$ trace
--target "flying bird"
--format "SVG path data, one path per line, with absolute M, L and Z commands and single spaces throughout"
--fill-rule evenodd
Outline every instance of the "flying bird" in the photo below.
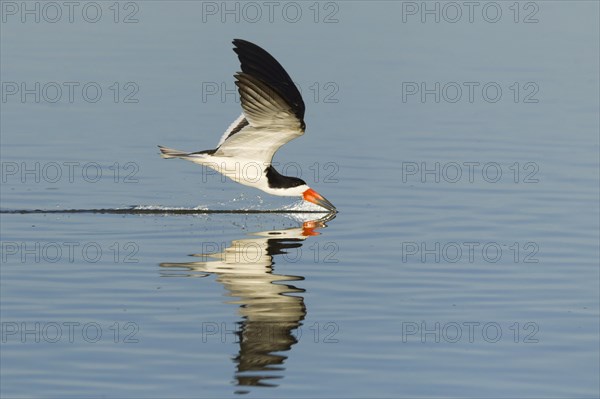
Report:
M 235 39 L 233 43 L 241 65 L 241 71 L 234 75 L 241 101 L 242 113 L 229 127 L 222 136 L 215 149 L 194 152 L 190 153 L 159 146 L 162 158 L 180 158 L 211 168 L 237 182 L 247 186 L 254 187 L 272 195 L 298 197 L 322 207 L 331 212 L 337 212 L 333 204 L 307 185 L 302 179 L 280 174 L 272 165 L 273 156 L 278 149 L 291 140 L 304 134 L 305 128 L 304 116 L 305 106 L 300 93 L 288 74 L 276 59 L 259 46 L 245 40 Z

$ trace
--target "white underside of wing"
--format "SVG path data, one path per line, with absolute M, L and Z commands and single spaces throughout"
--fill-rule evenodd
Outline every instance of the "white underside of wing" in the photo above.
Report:
M 242 159 L 253 160 L 269 165 L 275 152 L 282 146 L 293 139 L 302 135 L 304 131 L 298 130 L 279 130 L 252 127 L 248 125 L 224 141 L 214 155 L 222 157 L 232 157 Z
M 227 129 L 223 134 L 219 141 L 217 145 L 217 148 L 223 144 L 227 138 L 236 127 L 243 121 L 245 117 L 246 116 L 242 113 Z

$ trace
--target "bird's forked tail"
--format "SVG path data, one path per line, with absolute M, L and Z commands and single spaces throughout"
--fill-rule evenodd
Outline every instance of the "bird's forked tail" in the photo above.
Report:
M 185 152 L 165 147 L 158 145 L 160 146 L 158 146 L 161 152 L 161 157 L 167 159 L 183 157 L 189 155 L 187 152 Z

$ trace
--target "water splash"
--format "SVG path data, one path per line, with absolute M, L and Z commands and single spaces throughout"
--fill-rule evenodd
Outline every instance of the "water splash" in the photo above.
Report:
M 300 211 L 315 212 L 319 212 L 328 213 L 327 210 L 319 206 L 303 200 L 300 200 L 292 204 L 284 206 L 278 210 L 287 211 Z

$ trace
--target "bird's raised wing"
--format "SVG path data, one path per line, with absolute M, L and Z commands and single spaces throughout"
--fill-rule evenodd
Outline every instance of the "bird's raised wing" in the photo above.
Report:
M 235 46 L 234 50 L 240 59 L 242 71 L 235 75 L 243 111 L 243 115 L 236 120 L 224 134 L 217 150 L 214 155 L 223 156 L 233 156 L 270 162 L 274 154 L 281 146 L 304 133 L 305 125 L 303 119 L 305 107 L 301 96 L 297 88 L 281 65 L 269 54 L 261 48 L 247 41 L 237 39 L 233 41 Z
M 245 118 L 244 114 L 242 113 L 235 121 L 231 123 L 231 124 L 225 132 L 224 132 L 217 145 L 217 148 L 221 146 L 225 141 L 228 138 L 232 135 L 238 132 L 244 127 L 248 125 L 248 121 Z
M 300 93 L 288 74 L 278 61 L 262 48 L 245 40 L 235 39 L 233 43 L 235 47 L 234 50 L 238 55 L 241 65 L 242 72 L 255 78 L 266 84 L 269 88 L 277 93 L 281 98 L 285 99 L 296 116 L 298 120 L 303 121 L 305 109 L 305 106 Z

